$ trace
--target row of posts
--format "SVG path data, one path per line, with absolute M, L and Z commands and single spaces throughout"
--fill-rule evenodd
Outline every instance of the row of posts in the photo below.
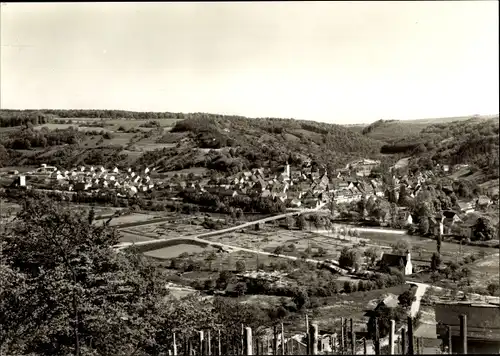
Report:
M 398 350 L 395 350 L 395 320 L 390 320 L 389 345 L 389 354 L 414 355 L 423 353 L 423 346 L 422 339 L 415 339 L 413 331 L 412 317 L 408 317 L 407 322 L 407 328 L 401 328 L 401 333 L 400 342 L 398 342 Z M 331 335 L 332 354 L 349 355 L 356 355 L 356 334 L 353 327 L 353 319 L 350 319 L 350 330 L 348 333 L 347 323 L 347 319 L 341 318 L 341 328 L 339 344 L 339 349 L 337 349 L 335 341 Z M 191 342 L 187 341 L 184 346 L 184 355 L 191 355 L 195 354 L 204 355 L 212 355 L 211 335 L 209 329 L 206 334 L 202 331 L 199 331 L 199 350 L 195 350 L 192 346 Z M 318 355 L 319 331 L 317 324 L 310 324 L 306 315 L 306 355 Z M 272 349 L 272 355 L 278 355 L 279 345 L 279 341 L 281 341 L 281 355 L 290 354 L 294 355 L 293 342 L 286 346 L 285 339 L 284 327 L 282 322 L 281 327 L 281 340 L 278 339 L 278 328 L 274 326 Z M 254 355 L 254 350 L 252 328 L 242 326 L 241 350 L 243 355 Z M 467 354 L 467 315 L 460 315 L 460 354 Z M 381 355 L 381 347 L 379 334 L 378 319 L 375 317 L 375 332 L 374 349 L 376 355 Z M 266 343 L 261 345 L 259 338 L 255 338 L 257 354 L 268 354 L 269 346 L 269 339 L 266 338 Z M 448 326 L 448 337 L 447 341 L 448 353 L 452 354 L 452 334 L 450 326 Z M 177 348 L 176 336 L 174 332 L 173 337 L 173 350 L 169 350 L 169 355 L 178 356 Z M 221 334 L 219 329 L 217 341 L 217 355 L 222 355 L 221 338 Z M 363 338 L 363 354 L 367 355 L 367 347 L 366 338 Z M 301 354 L 301 350 L 297 350 L 297 354 Z

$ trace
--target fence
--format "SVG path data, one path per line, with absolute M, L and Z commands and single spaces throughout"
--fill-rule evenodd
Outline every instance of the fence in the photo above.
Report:
M 370 354 L 381 355 L 411 355 L 448 353 L 451 347 L 451 337 L 443 341 L 444 347 L 439 346 L 436 338 L 429 344 L 429 339 L 414 337 L 412 318 L 408 317 L 406 327 L 401 327 L 400 336 L 396 334 L 395 321 L 391 320 L 388 343 L 384 346 L 379 334 L 378 319 L 375 320 L 375 336 L 373 342 L 365 336 L 357 339 L 351 318 L 349 325 L 346 319 L 341 318 L 340 327 L 333 333 L 320 335 L 318 325 L 314 323 L 309 323 L 306 316 L 306 333 L 302 341 L 300 335 L 287 335 L 284 325 L 275 325 L 270 333 L 263 333 L 262 328 L 255 335 L 251 328 L 242 326 L 240 336 L 230 335 L 224 335 L 218 330 L 200 330 L 194 335 L 186 335 L 179 337 L 173 334 L 173 343 L 167 355 L 184 355 L 188 356 L 201 355 L 322 355 L 366 355 Z M 467 319 L 466 315 L 460 315 L 460 354 L 467 354 Z M 457 354 L 457 349 L 452 351 Z

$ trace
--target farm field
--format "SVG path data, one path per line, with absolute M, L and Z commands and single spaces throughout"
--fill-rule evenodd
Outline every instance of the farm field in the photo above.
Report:
M 412 258 L 416 260 L 420 259 L 421 260 L 429 261 L 433 253 L 436 252 L 436 241 L 432 239 L 422 237 L 413 235 L 394 235 L 381 232 L 361 232 L 359 236 L 370 239 L 372 243 L 379 245 L 389 246 L 399 240 L 403 240 L 409 242 L 412 247 Z M 487 255 L 497 253 L 498 249 L 488 247 L 474 246 L 460 246 L 459 244 L 450 242 L 442 242 L 441 253 L 444 261 L 456 260 L 460 256 L 465 256 L 474 253 L 484 253 Z
M 126 228 L 127 230 L 137 234 L 152 235 L 158 236 L 158 238 L 164 238 L 195 235 L 210 231 L 199 225 L 201 217 L 185 216 L 178 216 L 172 215 L 172 219 L 176 218 L 171 222 L 160 222 L 146 225 Z M 159 213 L 156 217 L 169 218 L 165 214 L 159 215 Z M 151 216 L 150 220 L 145 218 L 141 221 L 146 221 L 151 220 L 156 216 Z M 198 223 L 189 224 L 189 222 L 194 220 Z M 128 222 L 137 222 L 131 220 Z
M 491 283 L 498 283 L 500 279 L 500 258 L 499 253 L 497 253 L 475 262 L 469 265 L 471 272 L 471 282 L 472 286 L 479 287 L 487 285 Z
M 147 241 L 151 241 L 154 239 L 145 236 L 133 234 L 130 234 L 126 232 L 121 231 L 120 234 L 121 235 L 119 241 L 122 242 L 127 242 L 134 243 Z
M 156 217 L 158 217 L 153 214 L 134 213 L 132 214 L 118 217 L 114 218 L 113 219 L 110 223 L 110 226 L 116 226 L 116 225 L 132 223 L 146 221 L 153 219 Z
M 176 174 L 181 175 L 187 175 L 191 173 L 199 175 L 201 175 L 205 174 L 208 170 L 207 168 L 201 167 L 194 167 L 187 169 L 170 171 L 161 173 L 161 177 L 171 177 Z
M 209 251 L 214 249 L 209 247 L 205 248 L 199 246 L 187 244 L 178 244 L 180 245 L 171 246 L 151 251 L 145 252 L 144 255 L 152 257 L 162 259 L 168 259 L 177 257 L 183 253 L 194 254 L 198 254 L 205 251 Z

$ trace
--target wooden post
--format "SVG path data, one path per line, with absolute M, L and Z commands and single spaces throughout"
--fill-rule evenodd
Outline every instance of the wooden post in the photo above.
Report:
M 177 351 L 176 340 L 176 336 L 174 332 L 173 335 L 173 356 L 177 356 Z
M 355 354 L 353 350 L 355 349 L 354 331 L 353 324 L 353 320 L 351 317 L 350 322 L 350 334 L 351 350 L 353 355 Z
M 345 353 L 347 353 L 348 347 L 347 347 L 349 335 L 348 336 L 347 319 L 344 319 L 344 323 L 343 327 L 344 333 L 344 342 L 343 349 Z
M 310 354 L 313 355 L 317 355 L 318 353 L 318 325 L 316 324 L 312 324 L 310 327 L 309 333 L 310 335 Z
M 447 342 L 448 344 L 448 353 L 451 354 L 452 354 L 452 334 L 451 327 L 449 326 L 447 326 L 448 336 L 447 334 L 448 338 Z
M 243 330 L 245 330 L 245 345 L 244 349 L 245 355 L 249 356 L 253 355 L 252 336 L 252 331 L 250 327 L 247 327 Z
M 344 344 L 345 346 L 344 337 L 345 339 L 344 330 L 344 319 L 342 316 L 341 321 L 341 332 L 340 349 L 342 355 L 344 352 Z
M 404 328 L 402 328 L 401 333 L 401 347 L 402 355 L 405 355 L 406 353 L 406 329 Z
M 273 355 L 277 356 L 277 329 L 276 324 L 273 329 Z
M 255 341 L 255 352 L 256 350 L 255 354 L 258 355 L 262 354 L 260 352 L 259 346 L 260 347 L 259 337 L 256 334 Z
M 363 350 L 364 348 L 363 352 L 364 350 L 363 354 L 366 355 L 367 355 L 367 341 L 365 337 L 363 340 Z
M 285 338 L 284 329 L 284 325 L 285 324 L 281 323 L 281 344 L 282 348 L 281 353 L 283 355 L 285 355 Z
M 219 328 L 218 334 L 219 334 L 217 338 L 217 351 L 219 355 L 220 356 L 222 355 L 222 349 L 220 341 L 220 330 Z
M 203 345 L 204 347 L 204 333 L 203 331 L 199 331 L 199 338 L 200 342 L 199 349 L 200 355 L 203 355 L 205 351 Z
M 351 349 L 352 355 L 356 355 L 356 351 L 355 353 L 356 347 L 356 333 L 353 331 L 351 334 Z
M 411 316 L 408 316 L 407 320 L 408 334 L 408 354 L 410 355 L 414 355 L 414 346 L 413 327 L 413 321 Z
M 207 352 L 209 356 L 211 356 L 212 352 L 211 351 L 211 331 L 209 330 L 207 330 Z
M 242 323 L 241 326 L 241 354 L 244 355 L 245 353 L 245 328 Z
M 380 348 L 379 331 L 378 318 L 375 318 L 375 353 L 376 355 L 380 355 Z
M 305 323 L 306 321 L 306 354 L 309 355 L 310 353 L 309 336 L 309 323 L 308 316 L 306 313 Z
M 390 324 L 389 343 L 389 353 L 390 355 L 394 355 L 395 353 L 394 347 L 395 335 L 395 320 L 390 320 Z
M 467 315 L 463 314 L 461 315 L 460 316 L 460 331 L 461 349 L 462 347 L 461 353 L 463 354 L 467 354 L 467 327 Z

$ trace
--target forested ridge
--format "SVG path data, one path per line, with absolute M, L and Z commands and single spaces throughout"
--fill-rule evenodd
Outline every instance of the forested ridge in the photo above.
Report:
M 281 164 L 287 160 L 292 164 L 300 164 L 309 158 L 318 163 L 331 167 L 345 164 L 349 159 L 364 157 L 377 157 L 382 143 L 365 137 L 339 125 L 287 119 L 253 119 L 233 117 L 231 118 L 192 118 L 177 122 L 172 129 L 172 133 L 187 133 L 199 148 L 214 149 L 219 151 L 212 161 L 216 165 L 218 161 L 222 166 L 226 162 L 244 166 L 254 165 L 261 166 L 267 162 Z M 229 149 L 230 154 L 224 154 L 222 148 Z
M 425 128 L 418 134 L 404 137 L 391 144 L 384 145 L 381 149 L 381 153 L 388 154 L 404 154 L 412 157 L 411 166 L 426 169 L 430 169 L 437 164 L 467 164 L 476 169 L 482 170 L 490 179 L 498 178 L 499 158 L 499 122 L 498 118 L 482 119 L 472 118 L 468 120 L 431 125 Z
M 238 171 L 242 169 L 265 166 L 272 167 L 282 165 L 286 160 L 293 164 L 301 164 L 308 160 L 332 169 L 342 166 L 350 160 L 367 157 L 372 158 L 378 157 L 382 144 L 339 125 L 289 119 L 262 118 L 252 119 L 239 116 L 229 116 L 201 113 L 187 114 L 165 113 L 140 113 L 124 111 L 98 110 L 43 110 L 29 111 L 1 110 L 1 118 L 2 126 L 23 125 L 3 134 L 3 165 L 12 164 L 37 164 L 40 156 L 45 163 L 67 166 L 75 164 L 85 152 L 97 149 L 93 148 L 85 149 L 79 145 L 85 135 L 101 135 L 106 139 L 113 135 L 104 131 L 82 132 L 72 128 L 50 131 L 46 130 L 36 131 L 33 126 L 57 121 L 61 118 L 99 118 L 103 120 L 110 118 L 148 120 L 155 127 L 154 131 L 138 133 L 140 135 L 154 137 L 157 143 L 173 143 L 177 146 L 145 152 L 136 159 L 135 163 L 141 167 L 158 164 L 162 170 L 174 170 L 195 167 L 204 167 L 221 171 Z M 66 145 L 61 152 L 50 154 L 36 153 L 27 160 L 12 150 L 20 150 L 37 148 L 47 150 L 50 146 Z M 163 118 L 179 119 L 170 132 L 164 132 L 162 128 L 152 123 Z M 113 164 L 120 166 L 130 164 L 123 155 L 123 160 L 113 160 Z M 111 141 L 100 141 L 100 148 L 111 145 Z M 93 164 L 102 164 L 98 160 L 94 160 Z M 121 135 L 119 129 L 116 135 Z

